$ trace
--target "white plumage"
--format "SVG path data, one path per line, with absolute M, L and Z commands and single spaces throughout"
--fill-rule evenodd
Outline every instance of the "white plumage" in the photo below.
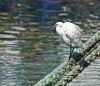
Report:
M 62 22 L 58 22 L 54 25 L 56 26 L 56 31 L 63 39 L 67 46 L 70 46 L 70 56 L 69 56 L 70 58 L 73 52 L 73 49 L 76 47 L 81 47 L 82 43 L 81 38 L 83 31 L 80 27 L 70 22 L 66 22 L 64 23 Z

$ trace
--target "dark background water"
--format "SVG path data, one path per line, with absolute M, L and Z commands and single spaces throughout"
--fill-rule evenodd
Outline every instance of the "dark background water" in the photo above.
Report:
M 99 30 L 100 30 L 100 19 L 99 15 L 100 11 L 100 1 L 98 0 L 0 0 L 0 86 L 31 86 L 41 79 L 55 68 L 62 62 L 63 62 L 64 58 L 67 58 L 69 52 L 69 48 L 65 45 L 60 37 L 54 32 L 49 28 L 54 25 L 57 21 L 70 21 L 78 25 L 83 29 L 85 33 L 82 39 L 83 41 L 84 42 L 90 38 L 93 34 Z M 94 62 L 87 68 L 75 79 L 67 86 L 100 86 L 99 78 L 100 74 L 100 59 L 98 59 Z M 19 24 L 20 27 L 14 28 L 13 27 L 15 26 L 11 26 L 8 24 Z M 23 28 L 19 28 L 21 27 L 25 27 Z

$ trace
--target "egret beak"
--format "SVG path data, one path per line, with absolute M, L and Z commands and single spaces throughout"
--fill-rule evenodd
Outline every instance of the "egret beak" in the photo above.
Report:
M 59 24 L 55 24 L 54 27 L 55 27 Z
M 55 27 L 57 26 L 54 25 L 50 27 L 52 29 L 50 30 L 55 30 Z

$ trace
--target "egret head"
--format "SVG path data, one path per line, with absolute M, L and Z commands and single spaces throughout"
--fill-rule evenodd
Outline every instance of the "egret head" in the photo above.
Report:
M 51 27 L 51 31 L 52 29 L 55 33 L 56 29 L 54 28 L 61 27 L 62 27 L 63 23 L 64 22 L 57 22 L 56 24 Z
M 55 27 L 62 27 L 63 23 L 64 22 L 57 22 L 55 25 Z

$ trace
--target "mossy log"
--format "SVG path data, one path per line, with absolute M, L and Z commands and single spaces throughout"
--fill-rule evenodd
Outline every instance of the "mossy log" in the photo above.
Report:
M 71 82 L 79 73 L 83 71 L 83 69 L 89 65 L 90 63 L 96 59 L 96 57 L 100 57 L 100 45 L 98 45 L 95 50 L 92 51 L 89 55 L 85 57 L 85 59 L 80 60 L 73 68 L 69 73 L 65 73 L 63 78 L 59 81 L 58 82 L 56 85 L 53 86 L 67 86 L 67 83 Z
M 85 55 L 91 51 L 96 44 L 100 42 L 100 31 L 98 31 L 95 35 L 88 40 L 85 44 L 83 44 L 82 48 L 81 48 L 79 53 L 74 53 L 72 57 L 72 61 L 69 62 L 65 61 L 62 63 L 61 64 L 61 65 L 54 69 L 51 73 L 46 76 L 36 84 L 32 86 L 54 86 L 55 83 L 56 85 L 57 81 L 61 81 L 59 80 L 64 76 L 65 72 L 67 75 L 73 68 L 74 66 L 75 68 L 76 63 L 82 59 L 84 56 L 85 58 Z

